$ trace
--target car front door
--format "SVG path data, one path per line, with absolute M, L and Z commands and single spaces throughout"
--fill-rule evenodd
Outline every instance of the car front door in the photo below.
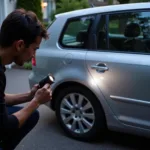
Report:
M 118 119 L 122 123 L 134 126 L 150 129 L 150 118 L 149 114 L 150 108 L 150 48 L 149 44 L 150 38 L 150 21 L 149 17 L 150 15 L 150 11 L 143 11 L 138 10 L 140 11 L 136 11 L 111 14 L 101 17 L 97 32 L 97 50 L 88 50 L 86 57 L 86 64 L 89 71 L 99 88 L 102 92 L 106 100 L 112 111 Z

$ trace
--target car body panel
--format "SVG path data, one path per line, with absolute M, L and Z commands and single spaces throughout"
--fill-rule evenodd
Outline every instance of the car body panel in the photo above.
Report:
M 150 108 L 150 96 L 149 92 L 150 86 L 150 77 L 149 79 L 150 73 L 150 55 L 130 54 L 99 52 L 91 52 L 89 51 L 86 58 L 87 66 L 95 81 L 98 85 L 104 95 L 106 100 L 117 118 L 122 122 L 129 125 L 135 125 L 141 127 L 150 129 L 150 118 L 147 114 Z M 106 65 L 109 69 L 108 71 L 102 72 L 98 72 L 98 69 L 92 68 L 90 67 L 99 63 L 106 64 Z

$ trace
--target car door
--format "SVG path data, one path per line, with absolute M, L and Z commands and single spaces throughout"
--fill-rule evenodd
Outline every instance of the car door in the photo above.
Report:
M 149 36 L 150 28 L 149 21 L 150 11 L 145 10 L 133 11 L 129 12 L 126 12 L 110 14 L 105 15 L 101 17 L 100 22 L 96 31 L 97 39 L 97 50 L 88 50 L 86 57 L 86 63 L 87 67 L 95 82 L 103 94 L 109 106 L 114 114 L 118 119 L 122 123 L 134 126 L 150 129 L 150 115 L 149 117 L 150 106 L 150 48 L 148 44 L 150 40 Z M 119 46 L 115 46 L 117 42 Z

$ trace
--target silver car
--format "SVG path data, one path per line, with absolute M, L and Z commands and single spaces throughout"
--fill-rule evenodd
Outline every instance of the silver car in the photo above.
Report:
M 45 76 L 50 73 L 55 77 L 55 83 L 51 85 L 53 92 L 53 100 L 46 105 L 56 112 L 57 119 L 63 130 L 70 136 L 79 140 L 92 140 L 101 135 L 107 129 L 115 131 L 141 135 L 146 136 L 150 136 L 150 34 L 150 2 L 145 3 L 139 3 L 98 7 L 74 11 L 56 15 L 55 19 L 48 29 L 50 36 L 49 40 L 45 41 L 43 39 L 40 49 L 37 51 L 36 56 L 32 61 L 33 68 L 29 78 L 30 87 L 39 82 Z

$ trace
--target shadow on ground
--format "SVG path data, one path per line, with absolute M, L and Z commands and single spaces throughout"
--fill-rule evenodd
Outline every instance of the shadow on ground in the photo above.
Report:
M 111 144 L 120 146 L 129 149 L 134 149 L 139 150 L 150 149 L 150 139 L 148 138 L 147 138 L 140 136 L 130 134 L 122 133 L 111 131 L 107 131 L 104 138 L 103 139 L 99 139 L 96 141 L 90 143 L 88 142 L 88 144 L 95 145 L 99 145 L 107 143 L 111 143 Z M 55 119 L 57 118 L 52 118 L 54 119 L 50 120 L 49 124 L 53 129 L 53 131 L 61 136 L 65 136 L 65 137 L 70 139 L 72 137 L 68 137 L 62 130 L 58 124 L 57 120 Z M 73 139 L 77 141 L 79 140 Z M 144 147 L 148 146 L 147 147 L 147 148 Z M 87 143 L 87 142 L 83 142 L 86 143 Z

